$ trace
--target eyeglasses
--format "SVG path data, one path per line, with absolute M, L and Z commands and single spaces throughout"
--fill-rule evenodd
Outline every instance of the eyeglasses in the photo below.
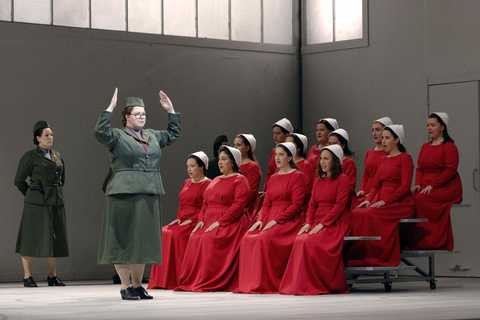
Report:
M 145 113 L 137 113 L 133 114 L 130 114 L 133 116 L 137 119 L 142 118 L 146 118 L 149 116 Z

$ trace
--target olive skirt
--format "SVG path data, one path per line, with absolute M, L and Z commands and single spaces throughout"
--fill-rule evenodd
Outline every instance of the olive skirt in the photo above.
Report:
M 98 260 L 98 264 L 161 264 L 161 224 L 160 203 L 159 196 L 139 194 L 105 196 L 105 200 L 99 247 Z
M 66 215 L 64 206 L 43 206 L 25 202 L 21 222 L 18 234 L 16 246 L 16 252 L 23 256 L 30 257 L 68 257 L 69 255 L 67 236 Z M 53 223 L 53 229 L 56 236 L 56 241 L 54 239 L 52 231 L 51 220 Z

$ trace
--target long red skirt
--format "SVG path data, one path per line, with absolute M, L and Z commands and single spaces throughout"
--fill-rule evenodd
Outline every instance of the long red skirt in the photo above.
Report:
M 278 293 L 279 286 L 286 268 L 292 247 L 297 234 L 304 222 L 304 215 L 300 213 L 293 218 L 281 224 L 277 224 L 271 228 L 264 231 L 247 232 L 243 238 L 240 250 L 239 282 L 238 289 L 234 292 L 251 293 Z
M 149 282 L 148 289 L 165 289 L 172 290 L 177 287 L 180 282 L 180 273 L 186 249 L 190 235 L 197 223 L 191 223 L 190 225 L 180 226 L 178 224 L 170 226 L 166 226 L 162 228 L 162 265 L 152 265 L 152 268 Z

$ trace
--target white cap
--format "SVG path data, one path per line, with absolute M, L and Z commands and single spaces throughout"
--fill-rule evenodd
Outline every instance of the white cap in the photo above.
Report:
M 239 134 L 239 135 L 244 137 L 249 142 L 252 152 L 254 152 L 256 148 L 256 141 L 255 137 L 251 134 Z
M 335 154 L 335 156 L 339 159 L 341 164 L 343 163 L 343 154 L 344 156 L 343 149 L 338 145 L 331 145 L 329 146 L 324 147 L 320 150 L 328 149 Z
M 340 135 L 341 136 L 348 142 L 349 142 L 349 136 L 346 130 L 342 129 L 338 129 L 334 131 L 329 134 L 329 136 L 335 133 L 336 134 Z
M 193 153 L 188 156 L 195 156 L 199 158 L 204 164 L 206 169 L 208 170 L 208 166 L 209 160 L 208 156 L 202 151 L 198 151 L 198 152 Z
M 233 156 L 235 160 L 236 165 L 239 167 L 241 166 L 241 154 L 239 150 L 229 146 L 223 145 L 222 145 L 219 150 L 219 154 L 223 149 L 228 148 L 229 152 L 230 151 Z
M 450 119 L 447 113 L 443 112 L 433 112 L 431 113 L 435 114 L 440 117 L 447 127 L 448 127 Z
M 384 131 L 387 127 L 393 130 L 398 137 L 400 141 L 401 144 L 403 144 L 404 140 L 404 136 L 405 134 L 403 125 L 392 124 L 394 125 L 385 126 L 384 129 Z
M 393 124 L 392 120 L 388 117 L 383 117 L 379 119 L 378 119 L 372 122 L 375 123 L 380 123 L 384 125 L 385 126 L 393 125 Z
M 278 147 L 280 146 L 278 145 L 282 145 L 284 146 L 289 150 L 293 157 L 293 160 L 296 156 L 296 147 L 294 143 L 288 142 L 283 142 L 285 143 L 280 143 L 275 146 Z
M 293 134 L 298 137 L 302 143 L 303 145 L 303 151 L 304 153 L 307 149 L 308 143 L 308 139 L 305 135 L 297 133 Z
M 339 126 L 337 120 L 332 118 L 323 118 L 318 121 L 318 122 L 323 121 L 325 121 L 329 123 L 334 129 L 335 130 L 339 129 Z
M 283 118 L 272 125 L 272 127 L 276 125 L 284 129 L 289 133 L 293 133 L 294 130 L 292 125 L 290 121 L 288 119 L 284 118 Z

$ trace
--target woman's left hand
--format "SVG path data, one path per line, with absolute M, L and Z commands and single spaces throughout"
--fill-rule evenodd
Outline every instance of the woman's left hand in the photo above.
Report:
M 179 226 L 183 226 L 188 225 L 192 223 L 192 220 L 188 220 L 190 219 L 186 220 L 179 225 Z
M 219 222 L 217 221 L 213 223 L 212 223 L 205 232 L 209 232 L 220 226 Z
M 313 229 L 309 234 L 309 235 L 316 234 L 325 227 L 324 226 L 324 225 L 320 223 L 318 225 L 313 228 Z
M 274 220 L 271 220 L 263 229 L 263 231 L 268 229 L 272 227 L 278 223 Z
M 160 102 L 163 108 L 169 113 L 175 113 L 172 102 L 164 92 L 160 90 L 159 94 L 160 100 Z
M 433 187 L 429 185 L 423 189 L 420 193 L 421 194 L 426 194 L 426 193 L 430 194 L 433 189 Z
M 378 208 L 386 205 L 386 203 L 382 200 L 380 201 L 379 201 L 371 205 L 370 208 Z

